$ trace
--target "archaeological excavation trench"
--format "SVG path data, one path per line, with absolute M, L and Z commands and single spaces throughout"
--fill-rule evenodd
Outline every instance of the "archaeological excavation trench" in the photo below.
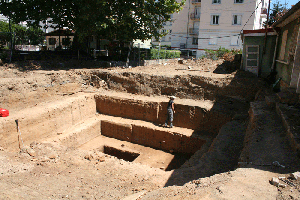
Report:
M 134 163 L 139 163 L 164 170 L 170 170 L 177 169 L 197 151 L 207 151 L 222 126 L 231 120 L 234 115 L 247 111 L 248 103 L 229 97 L 224 97 L 218 101 L 210 101 L 214 98 L 214 91 L 220 94 L 226 93 L 218 87 L 213 85 L 207 86 L 209 94 L 193 91 L 194 98 L 206 94 L 208 98 L 188 99 L 184 93 L 191 89 L 191 84 L 185 88 L 179 86 L 177 95 L 181 97 L 176 99 L 174 122 L 175 127 L 170 129 L 161 126 L 166 118 L 166 110 L 168 98 L 165 96 L 153 97 L 159 87 L 159 77 L 149 77 L 155 81 L 151 82 L 145 81 L 149 76 L 140 77 L 138 82 L 125 82 L 118 76 L 104 74 L 97 77 L 106 77 L 109 89 L 115 89 L 116 85 L 122 85 L 124 91 L 125 86 L 129 90 L 133 88 L 140 87 L 136 90 L 153 91 L 146 96 L 141 92 L 137 95 L 112 91 L 101 93 L 78 92 L 63 100 L 47 103 L 12 114 L 0 124 L 2 132 L 0 135 L 3 142 L 2 147 L 16 152 L 21 146 L 28 146 L 33 142 L 55 142 L 70 148 L 86 150 L 95 150 Z M 165 78 L 169 89 L 173 91 L 176 85 L 187 81 L 178 77 L 179 83 L 174 83 L 173 78 Z M 202 78 L 192 77 L 195 85 Z M 198 90 L 202 92 L 204 87 L 197 86 Z M 159 94 L 175 94 L 165 91 Z M 19 129 L 16 128 L 16 118 L 19 123 Z M 113 78 L 121 83 L 112 82 Z M 132 75 L 125 74 L 125 79 Z M 240 88 L 233 88 L 241 93 Z

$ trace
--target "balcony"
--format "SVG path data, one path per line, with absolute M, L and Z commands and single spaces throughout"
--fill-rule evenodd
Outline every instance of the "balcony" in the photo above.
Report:
M 199 31 L 198 27 L 197 29 L 195 28 L 189 28 L 189 34 L 192 35 L 198 35 Z
M 190 3 L 195 4 L 201 4 L 201 0 L 192 0 L 192 2 Z
M 200 20 L 200 14 L 192 13 L 190 15 L 190 19 L 193 20 L 198 20 L 196 21 Z
M 268 10 L 266 9 L 268 8 L 261 8 L 261 15 L 267 15 Z

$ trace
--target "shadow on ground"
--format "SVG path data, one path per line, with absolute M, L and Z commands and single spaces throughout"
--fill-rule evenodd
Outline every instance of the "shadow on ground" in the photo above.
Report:
M 170 186 L 174 185 L 181 186 L 191 181 L 221 173 L 227 172 L 243 166 L 239 162 L 242 151 L 250 151 L 252 156 L 256 155 L 257 159 L 249 157 L 256 162 L 254 163 L 245 165 L 244 167 L 254 168 L 279 173 L 292 173 L 299 170 L 300 166 L 300 159 L 292 149 L 282 123 L 274 109 L 272 112 L 274 116 L 270 114 L 265 116 L 265 124 L 262 122 L 260 127 L 255 126 L 256 133 L 253 129 L 253 123 L 248 114 L 250 101 L 254 101 L 257 91 L 263 86 L 258 83 L 255 88 L 247 87 L 248 82 L 245 78 L 242 73 L 237 72 L 230 85 L 223 88 L 224 91 L 231 90 L 237 82 L 243 83 L 246 91 L 248 95 L 243 97 L 237 96 L 218 96 L 211 110 L 213 117 L 208 117 L 204 124 L 201 125 L 202 129 L 194 132 L 194 136 L 205 134 L 210 134 L 214 139 L 207 149 L 198 151 L 181 168 L 174 170 L 171 176 L 164 186 Z M 269 146 L 265 150 L 264 147 L 270 143 L 274 143 L 274 150 Z M 275 160 L 285 166 L 284 168 L 273 163 Z M 226 119 L 222 120 L 218 114 L 221 113 Z M 269 130 L 263 130 L 265 126 Z M 259 141 L 262 145 L 256 145 Z M 264 162 L 258 162 L 261 158 Z M 248 139 L 252 142 L 247 144 Z M 248 79 L 254 78 L 249 76 Z M 241 82 L 238 80 L 245 79 Z M 266 161 L 272 160 L 271 163 Z M 266 134 L 265 138 L 262 134 Z

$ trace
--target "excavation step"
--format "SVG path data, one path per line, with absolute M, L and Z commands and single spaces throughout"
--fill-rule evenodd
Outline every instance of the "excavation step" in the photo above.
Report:
M 104 153 L 130 162 L 143 164 L 154 168 L 158 168 L 163 170 L 168 171 L 179 168 L 186 160 L 190 158 L 191 154 L 174 154 L 136 144 L 129 142 L 119 140 L 101 135 L 95 138 L 79 147 L 80 149 L 85 150 L 90 150 L 99 151 Z
M 121 140 L 130 142 L 153 148 L 162 150 L 170 152 L 185 153 L 194 153 L 202 147 L 202 145 L 206 143 L 206 141 L 211 139 L 211 136 L 199 135 L 194 130 L 178 127 L 168 128 L 164 128 L 156 125 L 152 123 L 139 120 L 133 120 L 124 118 L 105 115 L 98 114 L 98 116 L 101 121 L 101 135 L 114 138 Z
M 240 166 L 246 166 L 250 165 L 259 168 L 268 169 L 273 168 L 271 169 L 282 173 L 284 169 L 289 169 L 291 171 L 299 169 L 300 165 L 300 161 L 296 154 L 293 150 L 289 142 L 289 138 L 286 133 L 285 129 L 281 120 L 274 109 L 270 108 L 265 101 L 254 101 L 256 102 L 251 102 L 249 111 L 250 115 L 250 121 L 246 133 L 244 143 L 244 148 L 241 154 L 240 159 Z
M 38 106 L 27 108 L 18 112 L 11 112 L 9 117 L 3 118 L 0 119 L 0 145 L 1 147 L 17 151 L 22 140 L 25 146 L 34 141 L 53 136 L 69 128 L 78 123 L 95 115 L 96 111 L 94 96 L 92 93 L 77 93 L 68 98 L 62 100 L 42 103 Z M 17 125 L 15 120 L 19 120 Z
M 188 182 L 200 178 L 207 177 L 232 170 L 236 167 L 243 145 L 244 137 L 247 125 L 246 121 L 236 120 L 227 123 L 221 128 L 217 137 L 213 140 L 212 144 L 207 151 L 203 154 L 199 154 L 200 151 L 197 152 L 186 162 L 179 169 L 174 172 L 168 181 L 167 186 L 176 185 L 183 185 Z
M 96 104 L 97 110 L 99 113 L 108 115 L 151 122 L 158 124 L 163 124 L 167 117 L 167 107 L 169 99 L 166 97 L 150 97 L 113 92 L 107 91 L 103 93 L 95 95 Z M 236 103 L 231 100 L 227 102 L 223 100 L 218 102 L 184 99 L 175 98 L 175 104 L 174 125 L 180 127 L 196 130 L 200 130 L 210 132 L 216 134 L 222 125 L 230 121 L 235 114 L 239 113 L 237 109 L 244 109 L 244 106 L 236 106 Z
M 60 132 L 57 132 L 57 134 L 48 138 L 44 139 L 43 142 L 58 142 L 63 145 L 69 148 L 77 148 L 82 145 L 91 140 L 101 135 L 100 122 L 99 118 L 96 116 L 94 116 L 78 123 L 70 128 Z
M 284 126 L 286 130 L 290 143 L 292 147 L 298 154 L 300 157 L 300 109 L 293 106 L 289 106 L 285 104 L 277 103 L 276 104 L 276 110 L 278 114 L 281 118 Z

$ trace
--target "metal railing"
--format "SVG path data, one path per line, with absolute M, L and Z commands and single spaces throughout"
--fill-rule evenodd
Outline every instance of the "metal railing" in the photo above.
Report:
M 192 13 L 190 15 L 190 19 L 195 20 L 199 20 L 200 18 L 200 14 Z
M 201 3 L 201 0 L 192 0 L 192 3 Z
M 189 34 L 192 35 L 198 35 L 199 31 L 199 29 L 193 28 L 189 28 Z
M 261 8 L 261 14 L 263 14 L 267 15 L 268 10 L 266 9 L 268 8 Z

